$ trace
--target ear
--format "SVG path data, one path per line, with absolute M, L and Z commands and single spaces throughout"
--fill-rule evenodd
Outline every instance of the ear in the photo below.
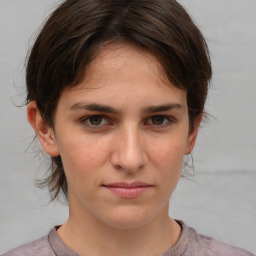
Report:
M 196 119 L 194 125 L 194 129 L 191 133 L 190 131 L 187 141 L 187 144 L 185 154 L 187 155 L 191 153 L 195 145 L 196 140 L 197 138 L 198 132 L 202 118 L 202 114 L 200 114 Z
M 53 129 L 48 125 L 42 117 L 40 112 L 35 101 L 31 101 L 27 106 L 27 117 L 29 122 L 33 128 L 38 138 L 43 149 L 48 155 L 53 156 L 58 156 L 59 154 L 58 147 L 56 141 L 56 140 Z

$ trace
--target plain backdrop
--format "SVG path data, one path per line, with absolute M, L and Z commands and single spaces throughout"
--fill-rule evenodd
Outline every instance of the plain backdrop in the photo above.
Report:
M 188 179 L 182 179 L 171 199 L 170 210 L 170 215 L 176 218 L 184 220 L 187 224 L 196 228 L 199 232 L 213 236 L 219 240 L 241 247 L 256 253 L 256 169 L 255 165 L 256 157 L 256 103 L 255 99 L 256 91 L 255 79 L 256 69 L 256 0 L 182 0 L 181 2 L 189 12 L 206 37 L 211 53 L 214 74 L 206 107 L 207 111 L 214 117 L 201 129 L 194 153 L 195 176 Z M 0 84 L 1 88 L 0 99 L 0 239 L 0 254 L 23 243 L 31 241 L 44 235 L 55 225 L 63 223 L 68 215 L 67 206 L 57 203 L 48 204 L 49 200 L 47 191 L 42 191 L 35 188 L 35 180 L 46 168 L 43 159 L 35 156 L 40 153 L 39 146 L 35 143 L 30 146 L 34 135 L 26 120 L 26 107 L 16 107 L 23 104 L 25 97 L 24 66 L 26 53 L 32 43 L 41 23 L 60 1 L 52 0 L 0 0 Z

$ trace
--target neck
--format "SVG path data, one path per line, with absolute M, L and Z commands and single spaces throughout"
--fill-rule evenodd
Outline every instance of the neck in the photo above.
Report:
M 88 214 L 74 213 L 70 209 L 70 216 L 66 223 L 59 228 L 57 232 L 62 241 L 73 251 L 77 253 L 81 256 L 93 255 L 94 256 L 103 256 L 101 255 L 109 256 L 118 255 L 129 256 L 131 255 L 136 256 L 161 255 L 176 244 L 180 236 L 181 230 L 180 225 L 168 216 L 168 207 L 167 205 L 165 211 L 161 212 L 158 216 L 149 223 L 137 228 L 129 229 L 118 229 L 105 224 L 92 217 Z

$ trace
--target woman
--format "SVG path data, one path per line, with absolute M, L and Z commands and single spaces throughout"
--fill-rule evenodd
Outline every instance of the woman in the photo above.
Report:
M 28 60 L 26 77 L 27 87 L 27 110 L 28 120 L 34 129 L 43 149 L 52 159 L 52 174 L 44 181 L 49 187 L 53 199 L 63 192 L 69 203 L 69 218 L 63 225 L 53 228 L 47 236 L 6 253 L 5 256 L 12 255 L 135 255 L 253 255 L 247 251 L 224 244 L 206 236 L 200 235 L 181 221 L 168 217 L 169 199 L 177 184 L 181 173 L 184 155 L 190 154 L 195 144 L 198 129 L 203 116 L 209 81 L 211 77 L 211 67 L 206 43 L 202 35 L 187 13 L 175 0 L 133 0 L 129 1 L 67 0 L 56 9 L 45 24 L 33 47 Z

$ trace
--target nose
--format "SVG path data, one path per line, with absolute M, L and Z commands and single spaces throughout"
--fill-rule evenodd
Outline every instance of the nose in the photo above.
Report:
M 128 173 L 132 173 L 137 171 L 145 166 L 148 160 L 148 159 L 143 143 L 142 135 L 138 127 L 134 126 L 127 127 L 127 126 L 120 130 L 118 136 L 115 137 L 115 145 L 113 145 L 114 150 L 112 151 L 111 160 L 112 165 L 118 170 L 122 170 Z

